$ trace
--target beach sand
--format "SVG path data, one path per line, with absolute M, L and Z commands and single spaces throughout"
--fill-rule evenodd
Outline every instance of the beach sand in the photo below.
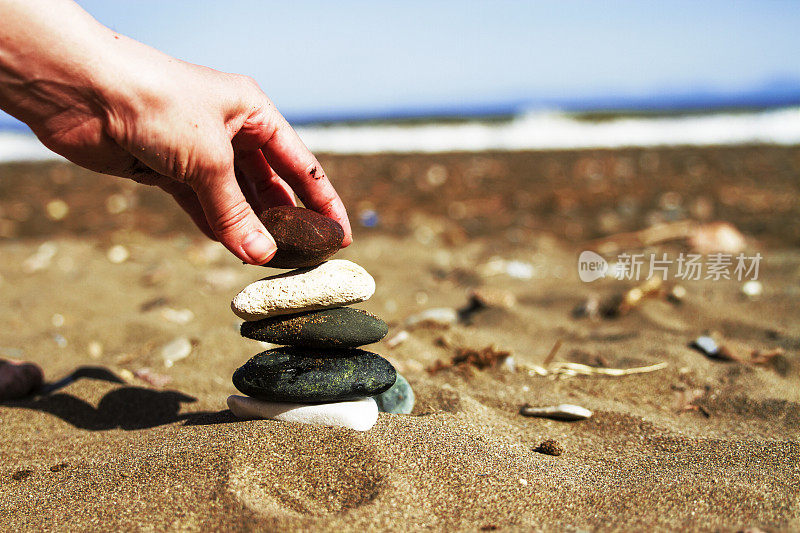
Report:
M 376 278 L 376 295 L 358 306 L 382 317 L 391 325 L 388 337 L 370 349 L 387 357 L 415 388 L 417 403 L 411 416 L 382 414 L 375 427 L 366 433 L 269 421 L 238 421 L 226 409 L 233 370 L 264 347 L 241 336 L 228 302 L 245 284 L 276 271 L 243 265 L 216 244 L 203 240 L 182 212 L 159 191 L 58 163 L 0 165 L 0 355 L 40 363 L 50 384 L 72 375 L 45 394 L 0 405 L 0 530 L 515 530 L 798 530 L 800 526 L 800 309 L 796 304 L 800 291 L 800 148 L 743 147 L 719 148 L 323 157 L 322 161 L 349 208 L 355 231 L 355 244 L 335 256 L 360 263 Z M 748 237 L 748 254 L 761 252 L 761 298 L 743 298 L 738 280 L 681 282 L 687 293 L 682 305 L 653 297 L 618 319 L 575 318 L 572 311 L 593 294 L 603 299 L 636 286 L 634 281 L 601 280 L 587 285 L 578 279 L 576 259 L 588 240 L 682 218 L 733 223 Z M 455 325 L 404 327 L 408 316 L 433 307 L 465 308 L 469 289 L 502 292 L 509 305 L 486 308 Z M 558 340 L 563 344 L 554 359 L 619 369 L 666 363 L 665 369 L 629 376 L 539 376 L 535 372 Z M 784 350 L 766 365 L 712 359 L 689 347 L 692 339 L 709 332 L 747 360 L 752 350 Z M 464 350 L 491 347 L 511 353 L 513 363 L 427 370 Z M 587 421 L 565 422 L 521 416 L 518 409 L 524 405 L 578 404 L 595 412 Z M 190 340 L 192 352 L 166 367 L 161 347 L 180 336 Z M 565 449 L 559 457 L 534 451 L 543 440 L 554 439 Z M 689 249 L 678 241 L 645 249 L 674 256 Z M 405 329 L 409 339 L 391 348 L 389 340 Z

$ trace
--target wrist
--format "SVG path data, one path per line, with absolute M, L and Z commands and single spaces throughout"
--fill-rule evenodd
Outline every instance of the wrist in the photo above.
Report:
M 86 110 L 97 111 L 103 107 L 104 89 L 109 83 L 109 67 L 112 63 L 110 50 L 102 45 L 110 31 L 70 1 L 0 0 L 0 15 L 4 20 L 0 27 L 0 107 L 29 125 L 34 131 L 47 128 L 49 123 L 57 123 L 63 115 Z

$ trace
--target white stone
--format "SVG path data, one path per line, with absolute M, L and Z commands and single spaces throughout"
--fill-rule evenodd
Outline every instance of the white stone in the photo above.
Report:
M 763 292 L 763 286 L 761 282 L 756 280 L 751 280 L 744 283 L 741 288 L 742 294 L 749 298 L 755 299 L 761 296 Z
M 366 431 L 373 427 L 378 418 L 378 406 L 372 398 L 367 398 L 351 401 L 316 404 L 306 404 L 271 402 L 259 400 L 244 396 L 232 395 L 227 398 L 227 405 L 234 415 L 240 418 L 261 418 L 323 426 L 351 428 L 357 431 Z
M 170 322 L 182 325 L 186 325 L 194 319 L 195 315 L 190 309 L 175 309 L 167 307 L 161 311 L 162 318 Z
M 411 316 L 406 319 L 405 323 L 407 327 L 414 327 L 423 324 L 431 324 L 443 326 L 449 326 L 458 322 L 458 313 L 456 309 L 443 307 L 427 309 Z
M 107 256 L 109 261 L 115 264 L 119 264 L 124 262 L 128 259 L 130 255 L 128 250 L 125 246 L 121 245 L 115 245 L 108 249 Z
M 371 275 L 359 265 L 347 260 L 329 260 L 313 268 L 294 270 L 290 272 L 265 278 L 250 284 L 234 297 L 231 307 L 235 314 L 245 320 L 255 320 L 278 315 L 349 305 L 367 300 L 375 293 L 375 282 Z
M 555 419 L 553 420 L 569 421 L 584 420 L 590 418 L 593 413 L 589 410 L 580 406 L 569 404 L 561 404 L 556 406 L 538 407 L 524 406 L 520 411 L 521 415 Z
M 162 347 L 161 354 L 165 367 L 172 367 L 175 362 L 183 359 L 189 356 L 192 350 L 192 343 L 187 337 L 179 337 L 174 339 Z

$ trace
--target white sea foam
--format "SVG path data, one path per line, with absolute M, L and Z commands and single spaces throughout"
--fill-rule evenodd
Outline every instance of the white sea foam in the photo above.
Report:
M 591 148 L 614 148 L 632 146 L 692 145 L 697 146 L 743 144 L 749 143 L 790 145 L 800 143 L 800 107 L 751 113 L 698 115 L 657 118 L 626 118 L 596 122 L 580 120 L 558 113 L 527 113 L 505 123 L 472 122 L 453 124 L 393 125 L 340 125 L 298 128 L 300 135 L 313 150 L 337 153 L 422 152 Z
M 505 122 L 430 123 L 409 125 L 395 124 L 344 124 L 325 126 L 308 126 L 296 128 L 312 151 L 335 153 L 428 152 L 499 150 L 523 150 L 636 147 L 681 145 L 692 146 L 754 144 L 770 144 L 787 145 L 800 144 L 800 108 L 785 108 L 758 112 L 708 114 L 690 116 L 625 118 L 595 122 L 577 119 L 566 114 L 538 112 L 527 113 Z M 27 161 L 59 159 L 30 134 L 0 131 L 0 161 Z
M 63 159 L 45 147 L 33 134 L 17 132 L 6 132 L 0 131 L 0 162 L 39 161 Z

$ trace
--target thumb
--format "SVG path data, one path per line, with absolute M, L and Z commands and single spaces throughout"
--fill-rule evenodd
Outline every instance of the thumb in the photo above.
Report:
M 246 200 L 235 177 L 234 169 L 231 163 L 230 167 L 221 172 L 193 182 L 193 187 L 210 226 L 219 241 L 236 256 L 247 263 L 259 265 L 266 263 L 276 253 L 277 248 L 274 240 L 261 223 Z

